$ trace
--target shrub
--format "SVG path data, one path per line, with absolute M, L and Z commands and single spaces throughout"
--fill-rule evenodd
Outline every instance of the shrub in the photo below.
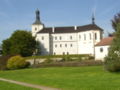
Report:
M 116 55 L 118 54 L 114 54 L 110 56 L 106 56 L 105 59 L 104 66 L 106 70 L 112 72 L 116 72 L 120 71 L 120 58 Z
M 24 58 L 20 56 L 14 56 L 10 58 L 7 63 L 7 68 L 10 69 L 18 69 L 27 68 L 30 64 L 27 62 L 26 62 Z
M 73 59 L 68 55 L 64 55 L 62 59 L 62 61 L 73 61 Z
M 48 57 L 45 61 L 44 63 L 52 63 L 54 61 L 52 59 Z
M 13 56 L 9 55 L 6 55 L 8 56 L 0 56 L 0 70 L 6 70 L 7 69 L 7 65 L 6 67 L 8 59 Z

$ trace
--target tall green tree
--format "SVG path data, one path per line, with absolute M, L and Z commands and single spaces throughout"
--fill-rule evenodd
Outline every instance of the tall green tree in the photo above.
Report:
M 9 39 L 3 41 L 2 48 L 3 46 L 3 55 L 10 54 L 14 55 L 15 54 L 19 54 L 23 56 L 31 56 L 35 50 L 36 48 L 36 42 L 34 37 L 32 37 L 31 33 L 27 31 L 22 30 L 18 30 L 14 32 Z
M 120 71 L 120 22 L 119 22 L 117 23 L 116 24 L 115 28 L 116 32 L 114 34 L 114 38 L 111 45 L 109 49 L 109 52 L 107 57 L 105 57 L 105 62 L 104 63 L 105 69 L 109 70 L 107 71 L 115 72 Z
M 112 21 L 112 26 L 115 31 L 117 31 L 117 24 L 120 23 L 120 13 L 116 14 L 118 15 L 115 15 L 113 20 Z

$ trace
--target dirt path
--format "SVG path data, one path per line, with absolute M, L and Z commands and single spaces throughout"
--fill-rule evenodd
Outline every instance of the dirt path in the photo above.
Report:
M 0 81 L 3 81 L 16 84 L 29 87 L 34 88 L 36 88 L 42 90 L 59 90 L 61 89 L 52 88 L 39 85 L 31 84 L 17 81 L 8 79 L 0 78 Z

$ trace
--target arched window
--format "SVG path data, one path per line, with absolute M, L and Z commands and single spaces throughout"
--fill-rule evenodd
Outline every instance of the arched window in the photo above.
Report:
M 79 35 L 79 39 L 81 39 L 81 35 Z
M 67 47 L 67 44 L 65 44 L 65 47 Z
M 97 33 L 95 33 L 95 40 L 97 40 Z
M 44 37 L 42 35 L 42 40 L 44 40 Z
M 84 40 L 86 40 L 86 34 L 84 34 Z
M 60 44 L 60 47 L 62 47 L 62 44 Z
M 70 36 L 71 41 L 72 40 L 72 36 Z
M 35 32 L 37 30 L 36 26 L 35 28 Z
M 59 39 L 61 40 L 62 38 L 60 35 Z
M 57 44 L 55 44 L 55 47 L 57 47 Z
M 57 40 L 57 37 L 55 35 L 55 40 Z
M 70 44 L 71 47 L 74 45 Z
M 103 48 L 100 48 L 100 52 L 103 52 Z
M 90 41 L 92 38 L 91 37 L 91 33 L 89 33 Z

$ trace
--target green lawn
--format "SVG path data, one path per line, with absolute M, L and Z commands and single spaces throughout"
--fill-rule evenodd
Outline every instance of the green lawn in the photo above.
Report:
M 1 81 L 0 82 L 0 90 L 37 90 L 39 89 L 34 89 L 27 87 L 19 85 L 14 84 Z
M 48 68 L 30 69 L 21 70 L 5 71 L 1 71 L 0 73 L 0 77 L 2 77 L 15 80 L 31 83 L 35 84 L 48 86 L 52 87 L 61 88 L 63 90 L 120 90 L 120 73 L 111 73 L 104 71 L 103 67 L 101 66 L 88 66 L 86 67 L 60 67 Z

